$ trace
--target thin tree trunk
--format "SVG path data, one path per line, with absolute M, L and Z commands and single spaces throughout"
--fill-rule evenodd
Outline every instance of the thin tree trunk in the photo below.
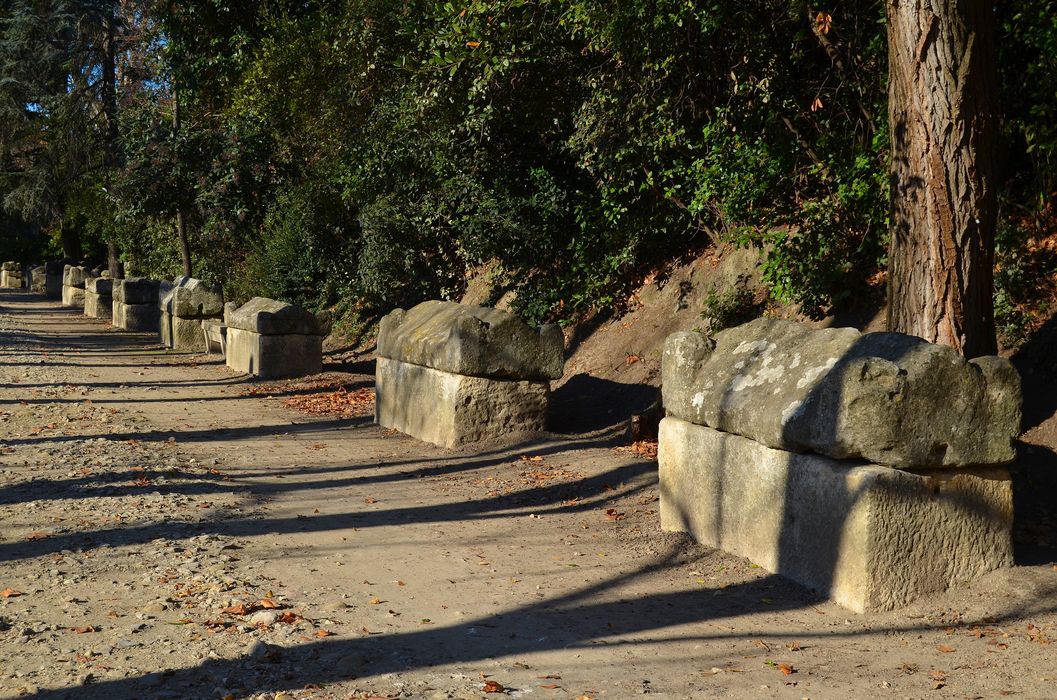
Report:
M 184 212 L 181 208 L 177 213 L 176 218 L 177 230 L 180 246 L 182 259 L 183 273 L 184 277 L 191 277 L 193 272 L 192 267 L 192 262 L 188 237 L 186 227 L 186 221 Z M 174 84 L 173 95 L 173 126 L 174 138 L 178 137 L 181 126 L 178 94 Z
M 994 243 L 996 221 L 995 160 L 997 133 L 995 58 L 991 0 L 886 0 L 890 65 L 889 88 L 889 113 L 892 143 L 888 329 L 955 347 L 969 358 L 996 352 L 996 341 L 992 299 Z
M 106 128 L 106 139 L 104 160 L 108 171 L 117 164 L 118 123 L 116 81 L 115 34 L 115 19 L 112 9 L 110 14 L 105 20 L 103 49 L 101 94 Z M 107 241 L 108 257 L 108 267 L 111 278 L 116 279 L 120 277 L 119 251 L 116 242 Z

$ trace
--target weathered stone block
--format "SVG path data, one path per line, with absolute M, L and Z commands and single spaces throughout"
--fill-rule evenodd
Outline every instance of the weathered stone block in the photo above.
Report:
M 245 304 L 226 314 L 226 326 L 265 335 L 280 335 L 293 334 L 323 336 L 329 331 L 314 314 L 294 305 L 279 301 L 260 297 L 255 297 Z
M 455 374 L 379 356 L 376 367 L 376 422 L 381 426 L 395 429 L 419 439 L 444 447 L 451 447 L 486 440 L 511 440 L 545 431 L 550 384 L 546 381 L 500 380 Z
M 398 308 L 381 320 L 378 341 L 378 356 L 461 375 L 505 379 L 557 379 L 562 376 L 564 365 L 564 337 L 556 324 L 534 329 L 518 316 L 496 309 L 438 301 L 426 301 L 407 311 Z
M 112 318 L 112 297 L 108 294 L 98 294 L 86 288 L 84 292 L 84 312 L 86 316 L 94 318 Z
M 112 325 L 117 328 L 129 331 L 159 333 L 159 311 L 157 303 L 129 304 L 119 301 L 115 298 L 112 304 Z
M 4 261 L 0 266 L 0 272 L 6 271 L 13 272 L 20 272 L 21 268 L 20 264 L 16 261 Z
M 905 605 L 916 597 L 967 582 L 991 570 L 1012 565 L 1012 493 L 1008 472 L 1001 467 L 911 472 L 870 464 L 842 462 L 818 455 L 798 454 L 770 448 L 751 440 L 673 418 L 661 421 L 659 458 L 662 529 L 688 532 L 701 542 L 747 558 L 766 569 L 803 584 L 855 611 L 886 610 Z
M 89 271 L 84 267 L 80 266 L 66 265 L 63 270 L 63 274 L 62 283 L 64 287 L 71 287 L 83 289 L 85 285 L 86 280 L 90 275 Z
M 92 277 L 85 280 L 85 289 L 88 291 L 98 295 L 111 296 L 113 287 L 113 281 L 106 277 Z
M 202 320 L 195 318 L 182 318 L 178 316 L 174 316 L 164 311 L 160 311 L 160 335 L 162 343 L 175 350 L 195 352 L 205 352 L 205 341 L 202 331 Z
M 1020 377 L 1008 361 L 993 356 L 966 361 L 950 347 L 930 344 L 918 338 L 896 333 L 862 333 L 850 328 L 814 330 L 790 321 L 762 319 L 718 333 L 714 340 L 695 332 L 674 333 L 666 342 L 662 367 L 663 399 L 668 415 L 753 439 L 767 446 L 795 451 L 811 451 L 837 458 L 859 458 L 900 468 L 969 466 L 1007 463 L 1014 458 L 1013 442 L 1020 430 Z
M 278 378 L 304 376 L 322 372 L 322 335 L 289 334 L 267 335 L 239 328 L 228 327 L 226 335 L 226 365 L 233 370 L 263 378 Z
M 14 271 L 5 269 L 0 271 L 0 288 L 13 289 L 20 289 L 23 285 L 23 279 L 20 271 Z
M 137 278 L 131 277 L 119 280 L 114 280 L 112 293 L 114 301 L 130 305 L 151 304 L 157 311 L 159 299 L 158 295 L 159 281 L 145 278 Z
M 162 293 L 160 301 L 162 310 L 175 316 L 185 318 L 217 318 L 223 315 L 224 307 L 223 294 L 220 288 L 211 286 L 197 279 L 179 276 L 168 290 Z
M 47 293 L 47 278 L 44 266 L 35 266 L 29 269 L 29 275 L 26 286 L 32 291 L 36 293 L 43 294 Z
M 83 287 L 75 287 L 64 285 L 62 287 L 62 305 L 70 307 L 83 308 L 85 300 L 85 291 Z

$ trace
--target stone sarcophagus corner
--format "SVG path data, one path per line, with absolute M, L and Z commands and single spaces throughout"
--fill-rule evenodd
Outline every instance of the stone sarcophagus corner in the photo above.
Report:
M 564 367 L 564 338 L 557 325 L 533 328 L 518 316 L 496 309 L 429 300 L 409 310 L 398 309 L 383 318 L 379 329 L 376 386 L 376 423 L 447 448 L 487 440 L 511 440 L 545 430 L 551 380 L 561 378 Z
M 1009 362 L 996 356 L 966 360 L 952 349 L 898 333 L 861 333 L 849 328 L 813 330 L 791 321 L 759 319 L 710 337 L 694 332 L 675 333 L 666 340 L 662 364 L 663 401 L 667 415 L 661 424 L 659 454 L 662 527 L 690 533 L 701 542 L 744 556 L 769 570 L 799 582 L 856 611 L 892 609 L 1012 563 L 1012 493 L 1006 464 L 1014 458 L 1013 444 L 1021 424 L 1020 377 Z
M 239 308 L 224 310 L 226 331 L 224 345 L 226 365 L 233 370 L 262 378 L 285 378 L 312 375 L 322 371 L 322 341 L 329 331 L 329 321 L 295 305 L 257 296 Z
M 112 286 L 112 326 L 127 331 L 157 333 L 159 329 L 158 293 L 160 286 L 159 281 L 146 278 L 130 277 L 124 279 L 114 280 Z
M 207 321 L 218 321 L 224 317 L 224 302 L 222 290 L 197 279 L 186 277 L 178 277 L 171 283 L 165 283 L 159 287 L 159 330 L 162 343 L 171 349 L 198 352 L 206 351 L 206 343 L 202 325 Z
M 0 264 L 0 288 L 11 289 L 21 289 L 23 286 L 23 279 L 22 268 L 19 263 L 12 261 L 8 261 Z

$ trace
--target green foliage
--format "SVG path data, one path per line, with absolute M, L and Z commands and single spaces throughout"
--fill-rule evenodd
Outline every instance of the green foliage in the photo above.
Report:
M 645 273 L 667 260 L 723 243 L 757 247 L 766 254 L 761 276 L 771 296 L 817 317 L 852 299 L 885 263 L 887 212 L 886 42 L 882 2 L 811 6 L 799 0 L 628 0 L 616 3 L 599 0 L 278 0 L 274 2 L 175 0 L 123 16 L 138 31 L 122 74 L 134 77 L 120 101 L 120 157 L 108 165 L 82 158 L 85 128 L 33 155 L 35 167 L 17 182 L 0 182 L 8 204 L 36 221 L 66 219 L 92 241 L 117 240 L 138 270 L 169 277 L 179 269 L 174 216 L 186 214 L 196 275 L 225 285 L 231 299 L 266 294 L 314 307 L 336 304 L 368 314 L 431 297 L 458 298 L 467 268 L 494 261 L 496 286 L 516 291 L 515 307 L 533 320 L 567 319 L 618 303 Z M 1013 0 L 998 7 L 1001 86 L 1010 169 L 1002 189 L 1005 221 L 1044 210 L 1052 196 L 1057 148 L 1057 14 L 1054 0 Z M 24 109 L 30 94 L 25 80 L 5 84 L 6 105 L 20 105 L 1 130 L 10 143 L 39 132 L 41 115 L 64 125 L 81 125 L 71 101 L 52 95 L 44 113 Z M 48 27 L 26 15 L 3 30 L 10 57 Z M 1001 289 L 1011 309 L 1024 309 L 1012 260 L 1023 240 L 1002 253 Z M 72 69 L 40 42 L 22 61 L 64 76 Z M 720 317 L 748 302 L 743 297 L 710 301 Z M 179 96 L 183 125 L 173 128 L 174 91 Z M 71 164 L 93 163 L 92 175 L 65 170 Z M 42 2 L 60 16 L 70 1 Z
M 745 323 L 759 316 L 765 308 L 758 298 L 757 292 L 746 277 L 740 277 L 733 286 L 725 290 L 711 289 L 704 300 L 701 316 L 707 323 L 709 333 L 715 333 L 725 329 Z

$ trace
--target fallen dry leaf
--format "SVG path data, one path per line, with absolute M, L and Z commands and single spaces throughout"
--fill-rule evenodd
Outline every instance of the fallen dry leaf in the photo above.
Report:
M 935 648 L 942 653 L 951 653 L 957 650 L 954 647 L 944 644 L 940 644 Z
M 14 589 L 10 588 L 6 588 L 0 592 L 0 597 L 7 598 L 19 597 L 23 595 L 23 593 Z
M 605 517 L 609 520 L 613 521 L 617 521 L 621 520 L 625 518 L 626 514 L 622 512 L 618 512 L 615 508 L 610 508 L 605 511 Z
M 320 629 L 315 632 L 314 636 L 318 638 L 323 638 L 332 636 L 336 633 L 326 630 Z
M 499 683 L 495 681 L 488 680 L 484 683 L 482 688 L 483 692 L 488 693 L 504 693 L 506 690 L 504 686 Z
M 265 609 L 279 609 L 283 606 L 281 604 L 269 598 L 262 598 L 257 604 L 261 607 Z
M 285 611 L 279 616 L 278 621 L 288 624 L 292 624 L 301 618 L 295 613 L 291 611 Z
M 98 631 L 94 626 L 90 626 L 78 627 L 74 627 L 70 629 L 77 634 L 92 633 Z
M 791 675 L 797 672 L 795 668 L 790 665 L 786 663 L 779 663 L 775 666 L 779 671 L 785 675 Z
M 561 687 L 560 685 L 551 683 L 553 684 L 543 684 L 539 685 L 540 688 L 547 689 L 557 689 Z
M 249 613 L 248 607 L 243 603 L 238 603 L 238 604 L 225 608 L 221 611 L 223 614 L 236 615 L 245 615 Z

